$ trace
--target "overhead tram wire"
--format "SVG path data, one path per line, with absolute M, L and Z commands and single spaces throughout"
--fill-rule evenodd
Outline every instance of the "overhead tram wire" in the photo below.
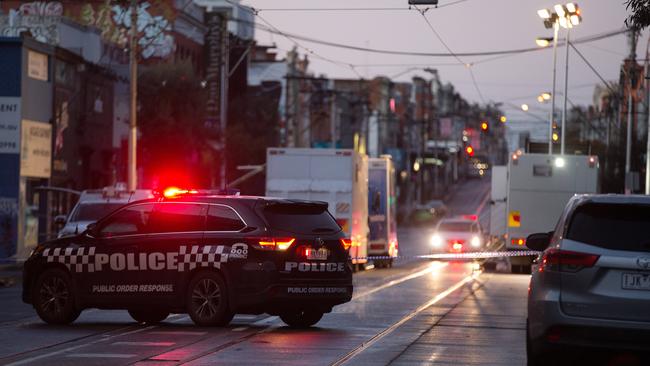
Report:
M 596 75 L 601 81 L 614 95 L 618 95 L 619 94 L 604 78 L 587 59 L 575 46 L 572 42 L 569 42 L 569 44 L 573 49 L 587 65 Z
M 332 59 L 321 55 L 317 53 L 313 50 L 301 44 L 292 36 L 280 30 L 260 15 L 258 10 L 254 8 L 245 6 L 238 4 L 234 3 L 230 0 L 224 0 L 230 4 L 239 7 L 252 13 L 256 17 L 263 21 L 267 27 L 271 28 L 275 33 L 282 36 L 294 44 L 298 48 L 302 49 L 314 57 L 333 64 L 344 67 L 349 68 L 355 75 L 361 79 L 363 78 L 361 74 L 357 71 L 354 64 L 349 63 Z M 252 23 L 256 25 L 259 23 Z
M 409 51 L 398 51 L 386 49 L 381 49 L 365 47 L 328 41 L 304 36 L 282 31 L 274 27 L 277 31 L 262 24 L 238 18 L 228 18 L 232 21 L 253 26 L 257 29 L 271 33 L 290 37 L 297 40 L 333 47 L 347 49 L 362 52 L 393 55 L 413 56 L 434 57 L 448 57 L 495 56 L 540 51 L 547 49 L 547 48 L 534 47 L 489 51 L 461 52 L 452 53 L 437 53 Z M 577 39 L 571 42 L 574 44 L 579 44 L 592 42 L 626 33 L 630 30 L 624 28 L 616 30 Z M 557 46 L 563 46 L 565 42 L 559 41 Z
M 371 7 L 350 7 L 346 8 L 342 7 L 336 8 L 259 8 L 255 10 L 262 12 L 279 12 L 283 11 L 292 12 L 302 12 L 343 11 L 347 12 L 354 11 L 362 11 L 366 12 L 373 11 L 408 11 L 412 9 L 409 7 L 379 7 L 375 8 Z M 443 8 L 465 2 L 470 0 L 458 0 L 451 2 L 435 6 L 433 9 L 438 9 Z
M 487 103 L 479 87 L 472 69 L 472 64 L 464 62 L 457 54 L 455 54 L 449 46 L 435 29 L 425 14 L 430 8 L 425 9 L 421 11 L 417 6 L 413 6 L 421 15 L 425 21 L 429 28 L 440 42 L 455 59 L 461 64 L 465 66 L 468 70 L 472 81 L 480 99 L 483 104 Z

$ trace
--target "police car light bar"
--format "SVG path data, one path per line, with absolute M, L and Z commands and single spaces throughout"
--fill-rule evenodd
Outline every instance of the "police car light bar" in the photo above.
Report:
M 236 189 L 210 190 L 185 189 L 181 189 L 177 187 L 168 187 L 162 191 L 162 195 L 166 198 L 174 198 L 182 195 L 186 195 L 190 194 L 195 195 L 205 195 L 236 196 L 240 196 L 240 191 Z M 160 192 L 157 193 L 160 195 Z

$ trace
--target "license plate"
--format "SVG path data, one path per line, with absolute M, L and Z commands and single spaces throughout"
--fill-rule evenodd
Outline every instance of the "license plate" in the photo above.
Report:
M 650 274 L 634 273 L 623 273 L 622 278 L 622 289 L 639 290 L 650 290 Z
M 315 249 L 309 248 L 307 251 L 307 259 L 312 260 L 327 260 L 329 254 L 329 250 L 325 248 Z

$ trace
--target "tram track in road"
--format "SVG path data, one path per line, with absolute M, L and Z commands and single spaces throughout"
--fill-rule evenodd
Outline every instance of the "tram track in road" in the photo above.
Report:
M 198 353 L 189 358 L 174 360 L 166 359 L 163 361 L 173 362 L 178 365 L 185 364 L 216 353 L 226 350 L 249 340 L 259 335 L 270 332 L 280 327 L 277 323 L 279 317 L 270 315 L 256 321 L 253 325 L 268 325 L 266 328 L 260 329 L 244 335 L 240 337 Z M 393 276 L 389 281 L 378 287 L 365 291 L 354 297 L 352 301 L 365 297 L 377 292 L 423 276 L 437 269 L 432 264 L 427 264 L 419 266 L 414 270 L 407 274 L 402 276 Z M 199 338 L 192 342 L 184 344 L 174 348 L 165 350 L 159 354 L 135 361 L 133 363 L 153 361 L 162 361 L 161 355 L 170 354 L 174 351 L 193 346 L 206 341 L 214 337 L 214 334 Z M 240 328 L 234 328 L 230 331 L 240 331 Z M 448 263 L 441 263 L 445 267 Z
M 399 320 L 375 335 L 366 341 L 360 344 L 342 357 L 330 364 L 332 366 L 340 366 L 346 364 L 360 354 L 365 351 L 385 337 L 392 333 L 407 322 L 461 288 L 467 284 L 475 281 L 479 276 L 481 272 L 477 272 L 467 276 L 444 291 L 438 294 Z M 463 299 L 470 295 L 483 286 L 482 282 L 478 282 L 479 286 L 466 295 Z M 441 319 L 455 307 L 455 306 L 449 309 L 441 318 Z

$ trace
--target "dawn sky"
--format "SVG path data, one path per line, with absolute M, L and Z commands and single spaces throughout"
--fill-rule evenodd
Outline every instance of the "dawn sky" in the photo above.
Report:
M 480 91 L 486 101 L 504 102 L 503 108 L 511 120 L 536 120 L 515 107 L 525 103 L 529 104 L 531 113 L 546 119 L 550 106 L 538 104 L 535 97 L 543 91 L 551 91 L 552 67 L 552 49 L 497 58 L 493 56 L 471 57 L 436 57 L 387 55 L 353 51 L 300 41 L 300 44 L 313 50 L 317 55 L 342 63 L 360 65 L 354 68 L 364 77 L 383 75 L 405 82 L 415 75 L 428 76 L 421 68 L 430 67 L 438 69 L 442 80 L 452 82 L 465 98 L 473 102 L 481 101 L 468 69 L 459 62 L 476 63 L 472 68 Z M 263 24 L 265 20 L 282 31 L 333 42 L 372 48 L 406 51 L 448 53 L 417 10 L 408 10 L 407 0 L 243 0 L 242 4 L 249 5 L 260 11 L 256 22 Z M 440 0 L 441 8 L 428 10 L 425 14 L 436 31 L 454 53 L 515 49 L 535 47 L 535 37 L 552 36 L 552 30 L 545 29 L 537 14 L 537 9 L 550 8 L 556 3 L 546 0 Z M 583 22 L 571 31 L 571 39 L 575 40 L 622 29 L 628 13 L 623 0 L 589 0 L 578 2 L 583 14 Z M 629 52 L 625 34 L 576 46 L 606 80 L 617 81 L 622 60 Z M 587 105 L 592 103 L 594 87 L 600 80 L 571 49 L 569 80 L 569 99 L 576 104 Z M 310 70 L 317 75 L 323 74 L 336 78 L 356 78 L 357 76 L 349 67 L 322 60 L 311 56 Z M 283 51 L 293 47 L 293 43 L 280 35 L 273 35 L 258 29 L 255 36 L 261 44 L 276 44 Z M 401 8 L 405 10 L 323 11 L 301 11 L 271 10 L 279 8 Z M 565 49 L 558 50 L 558 94 L 563 90 Z M 638 41 L 637 58 L 642 59 L 648 42 L 648 33 L 644 31 Z M 560 29 L 560 39 L 566 38 L 566 30 Z

